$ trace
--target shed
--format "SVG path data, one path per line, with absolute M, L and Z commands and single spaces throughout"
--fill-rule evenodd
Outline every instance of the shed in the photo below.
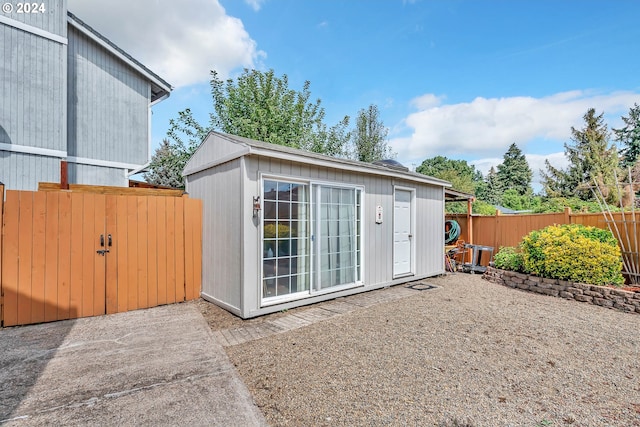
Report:
M 451 185 L 442 180 L 390 166 L 371 164 L 327 156 L 226 134 L 211 132 L 185 166 L 186 189 L 190 196 L 203 200 L 203 260 L 202 297 L 243 318 L 249 318 L 281 310 L 424 278 L 444 273 L 444 190 Z

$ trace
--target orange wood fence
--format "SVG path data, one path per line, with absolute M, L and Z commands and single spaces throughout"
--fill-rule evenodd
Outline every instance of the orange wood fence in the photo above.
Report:
M 55 191 L 14 191 L 8 190 L 4 204 L 0 237 L 0 289 L 2 293 L 2 326 L 20 325 L 122 312 L 198 298 L 201 288 L 202 242 L 202 201 L 183 197 L 112 195 Z
M 606 229 L 609 228 L 602 213 L 572 213 L 570 208 L 565 208 L 564 213 L 538 214 L 531 214 L 480 216 L 472 216 L 472 241 L 468 235 L 467 214 L 447 214 L 445 219 L 454 219 L 460 224 L 461 230 L 460 239 L 480 245 L 495 247 L 494 255 L 502 246 L 517 246 L 523 238 L 531 231 L 541 229 L 549 225 L 558 224 L 580 224 Z M 638 223 L 634 231 L 633 226 L 633 219 L 631 213 L 625 213 L 624 222 L 622 213 L 613 213 L 613 219 L 617 226 L 623 239 L 620 243 L 623 251 L 632 252 L 635 240 L 640 243 L 640 212 L 636 212 L 636 219 Z M 637 240 L 632 236 L 635 231 Z M 627 231 L 630 239 L 626 240 Z

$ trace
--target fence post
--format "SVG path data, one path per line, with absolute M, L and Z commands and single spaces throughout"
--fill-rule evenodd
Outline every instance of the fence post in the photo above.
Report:
M 571 224 L 572 222 L 571 212 L 571 208 L 569 207 L 565 207 L 564 210 L 565 219 L 564 222 L 566 224 Z
M 4 228 L 3 230 L 4 220 L 4 184 L 0 181 L 0 327 L 4 326 L 4 293 L 2 285 L 2 270 L 3 240 Z

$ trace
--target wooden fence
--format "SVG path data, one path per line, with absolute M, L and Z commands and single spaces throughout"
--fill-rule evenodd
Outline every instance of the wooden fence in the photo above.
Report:
M 58 191 L 9 191 L 1 211 L 0 256 L 0 284 L 2 307 L 1 318 L 3 326 L 20 325 L 122 312 L 198 298 L 201 286 L 202 253 L 201 249 L 202 209 L 201 201 L 183 197 L 101 194 Z
M 514 215 L 472 216 L 472 241 L 468 235 L 467 214 L 447 214 L 446 219 L 454 219 L 460 224 L 461 230 L 460 239 L 476 244 L 494 247 L 496 253 L 502 246 L 517 246 L 525 235 L 531 231 L 540 229 L 552 224 L 580 224 L 605 229 L 609 228 L 602 213 L 572 213 L 569 207 L 562 213 Z M 634 231 L 632 223 L 632 215 L 626 212 L 624 220 L 622 213 L 613 213 L 613 219 L 619 229 L 621 235 L 625 237 L 628 230 L 629 240 L 624 239 L 620 243 L 623 251 L 632 253 L 635 240 L 640 243 L 640 212 L 636 212 L 636 217 L 638 224 Z M 632 236 L 635 231 L 637 240 Z

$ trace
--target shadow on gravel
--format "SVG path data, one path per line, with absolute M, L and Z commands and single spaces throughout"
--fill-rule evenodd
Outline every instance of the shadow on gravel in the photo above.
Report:
M 49 362 L 54 356 L 75 323 L 75 319 L 34 325 L 8 327 L 0 329 L 0 425 L 13 417 L 13 413 L 27 396 L 30 390 L 34 386 Z M 58 309 L 42 302 L 38 304 L 32 303 L 31 308 L 47 310 Z M 70 317 L 77 317 L 75 311 L 70 313 Z

